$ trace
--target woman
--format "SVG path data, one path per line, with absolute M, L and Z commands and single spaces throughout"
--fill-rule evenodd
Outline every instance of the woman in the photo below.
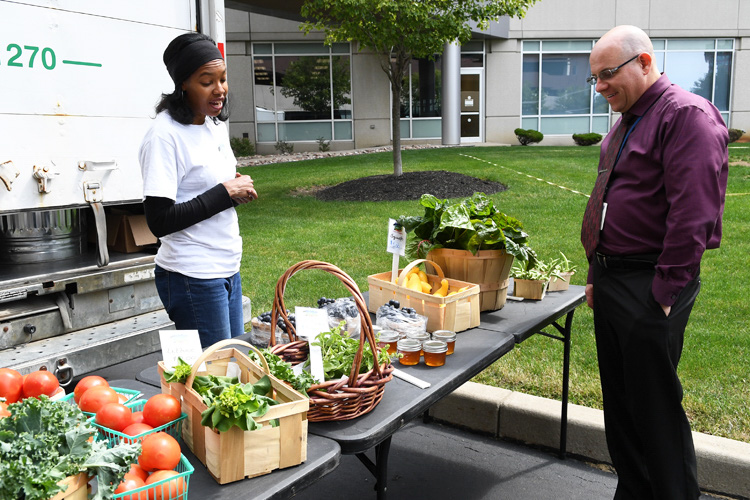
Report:
M 161 242 L 155 261 L 155 274 L 157 290 L 169 316 L 178 330 L 197 329 L 204 348 L 220 340 L 243 334 L 242 293 L 239 273 L 242 245 L 235 205 L 257 199 L 252 179 L 236 172 L 236 161 L 230 146 L 227 125 L 227 85 L 225 60 L 211 38 L 197 33 L 186 33 L 175 38 L 165 50 L 163 60 L 175 85 L 174 93 L 163 94 L 156 108 L 157 116 L 142 142 L 139 154 L 144 186 L 144 208 L 149 227 Z

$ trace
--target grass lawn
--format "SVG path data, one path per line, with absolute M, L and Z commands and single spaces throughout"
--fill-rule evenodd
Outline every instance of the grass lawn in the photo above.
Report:
M 238 209 L 244 248 L 242 267 L 243 293 L 252 299 L 254 315 L 271 309 L 276 282 L 288 267 L 304 259 L 319 259 L 339 266 L 366 291 L 368 275 L 391 270 L 391 255 L 386 252 L 387 221 L 402 214 L 422 215 L 418 201 L 392 202 L 323 202 L 299 193 L 314 186 L 326 186 L 361 177 L 392 173 L 391 153 L 370 154 L 248 167 L 240 169 L 253 177 L 260 199 Z M 749 303 L 746 293 L 750 270 L 746 264 L 750 242 L 750 144 L 733 144 L 730 148 L 730 167 L 722 247 L 705 253 L 702 266 L 702 289 L 691 317 L 679 370 L 685 393 L 684 403 L 695 431 L 750 442 L 750 369 Z M 585 285 L 585 258 L 579 239 L 582 214 L 594 181 L 600 147 L 518 147 L 470 147 L 403 151 L 404 171 L 447 170 L 503 183 L 509 189 L 491 196 L 502 211 L 521 220 L 530 236 L 530 243 L 542 259 L 557 258 L 561 250 L 579 268 L 571 283 Z M 476 377 L 474 381 L 559 400 L 563 344 L 535 335 Z M 601 409 L 601 400 L 591 311 L 582 305 L 574 316 L 571 368 L 570 402 Z M 315 307 L 318 297 L 342 297 L 348 292 L 336 278 L 321 271 L 307 271 L 290 278 L 284 296 L 287 309 L 297 306 Z

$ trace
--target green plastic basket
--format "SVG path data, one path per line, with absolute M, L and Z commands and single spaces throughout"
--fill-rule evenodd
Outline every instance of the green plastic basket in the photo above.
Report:
M 93 419 L 91 423 L 99 430 L 100 438 L 106 439 L 110 447 L 115 445 L 123 440 L 126 442 L 134 442 L 139 441 L 144 437 L 150 434 L 158 432 L 166 432 L 176 439 L 181 439 L 181 430 L 183 420 L 187 418 L 187 414 L 183 412 L 180 417 L 168 423 L 137 435 L 131 436 L 97 424 Z M 138 400 L 124 404 L 134 412 L 141 411 L 148 400 Z
M 115 494 L 113 500 L 121 500 L 124 498 L 139 498 L 142 491 L 146 497 L 145 492 L 149 492 L 148 496 L 152 498 L 156 496 L 155 493 L 162 487 L 162 494 L 161 498 L 172 500 L 188 500 L 188 494 L 190 475 L 194 472 L 194 468 L 182 453 L 178 466 L 174 470 L 179 473 L 172 477 L 157 482 L 153 484 L 131 490 L 126 492 Z M 184 487 L 182 492 L 170 491 L 166 483 L 177 478 L 182 478 L 184 482 Z

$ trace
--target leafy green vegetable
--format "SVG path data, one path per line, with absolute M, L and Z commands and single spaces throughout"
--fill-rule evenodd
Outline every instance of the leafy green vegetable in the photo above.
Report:
M 287 362 L 267 348 L 261 350 L 261 353 L 268 363 L 270 373 L 275 377 L 286 382 L 303 395 L 307 396 L 307 391 L 316 381 L 308 371 L 303 370 L 299 375 L 295 374 L 290 363 Z M 252 360 L 261 365 L 259 357 L 254 351 L 250 351 L 249 355 Z
M 186 382 L 192 371 L 192 366 L 186 363 L 182 358 L 178 357 L 178 362 L 173 370 L 164 370 L 164 376 L 166 383 L 171 383 L 175 382 L 184 384 Z
M 325 380 L 335 380 L 349 375 L 359 347 L 359 340 L 349 337 L 345 332 L 342 336 L 341 332 L 344 328 L 345 322 L 341 322 L 338 326 L 327 332 L 319 334 L 313 344 L 321 347 Z M 374 368 L 375 360 L 369 343 L 365 343 L 363 349 L 362 360 L 359 373 L 365 373 Z M 381 348 L 378 352 L 378 364 L 390 364 L 390 358 L 386 350 Z
M 468 250 L 475 254 L 480 250 L 504 250 L 518 260 L 534 262 L 536 256 L 527 244 L 528 236 L 523 230 L 521 222 L 500 212 L 494 205 L 493 201 L 483 193 L 475 193 L 472 197 L 453 201 L 445 199 L 441 200 L 430 194 L 423 194 L 419 202 L 424 208 L 424 214 L 420 216 L 400 216 L 396 222 L 414 234 L 407 247 L 407 253 L 412 258 L 425 258 L 430 250 L 444 248 Z
M 263 426 L 255 421 L 253 417 L 260 417 L 266 414 L 269 406 L 279 403 L 266 395 L 271 393 L 271 382 L 268 376 L 264 376 L 254 384 L 249 383 L 245 384 L 237 383 L 229 385 L 226 380 L 220 380 L 218 384 L 209 388 L 203 397 L 204 401 L 208 408 L 201 415 L 201 424 L 225 432 L 235 425 L 245 431 L 258 429 Z M 272 420 L 271 425 L 275 426 L 276 422 Z
M 97 429 L 87 422 L 88 418 L 75 405 L 53 401 L 45 396 L 38 398 L 28 398 L 7 407 L 11 415 L 0 420 L 0 498 L 6 499 L 45 500 L 63 490 L 57 483 L 69 476 L 84 472 L 97 477 L 98 489 L 95 500 L 112 498 L 114 490 L 140 453 L 140 444 L 119 444 L 108 450 L 106 441 L 88 440 L 97 433 Z

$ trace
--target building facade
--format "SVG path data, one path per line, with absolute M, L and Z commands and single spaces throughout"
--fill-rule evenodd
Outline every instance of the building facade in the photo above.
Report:
M 653 39 L 658 68 L 668 74 L 671 81 L 714 102 L 730 128 L 750 130 L 750 93 L 746 92 L 750 74 L 750 3 L 746 0 L 659 0 L 543 0 L 531 8 L 524 19 L 503 19 L 484 32 L 475 31 L 473 39 L 456 50 L 458 57 L 438 53 L 433 60 L 413 60 L 406 79 L 401 104 L 401 143 L 445 143 L 445 119 L 460 129 L 460 144 L 479 142 L 518 145 L 513 131 L 517 128 L 540 130 L 547 145 L 572 145 L 573 133 L 597 132 L 605 135 L 618 116 L 585 80 L 590 73 L 588 57 L 595 41 L 613 26 L 629 23 L 643 28 Z M 375 55 L 361 50 L 356 42 L 325 46 L 321 33 L 302 34 L 299 20 L 285 12 L 228 9 L 227 14 L 227 51 L 231 95 L 233 103 L 230 130 L 233 137 L 248 137 L 261 153 L 274 153 L 281 143 L 293 144 L 295 151 L 317 151 L 323 143 L 335 151 L 391 144 L 390 85 Z M 447 78 L 460 78 L 460 112 L 443 112 L 444 103 L 455 102 L 442 92 Z

